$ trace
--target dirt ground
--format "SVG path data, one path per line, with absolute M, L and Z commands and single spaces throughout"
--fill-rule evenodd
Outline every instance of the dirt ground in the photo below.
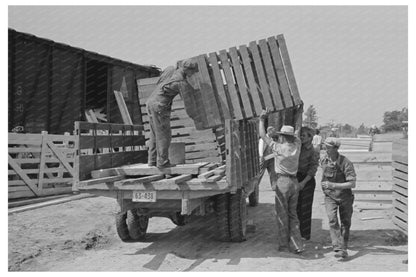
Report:
M 277 252 L 274 211 L 274 196 L 267 181 L 268 177 L 266 173 L 260 185 L 260 204 L 256 207 L 248 207 L 249 219 L 254 224 L 249 229 L 247 241 L 240 243 L 228 243 L 216 241 L 214 235 L 214 217 L 197 218 L 186 226 L 178 227 L 167 218 L 150 218 L 147 241 L 127 243 L 121 242 L 116 233 L 114 216 L 118 208 L 115 200 L 111 198 L 99 197 L 88 198 L 9 215 L 8 238 L 8 271 L 407 271 L 408 247 L 406 239 L 391 222 L 391 210 L 354 211 L 350 243 L 350 257 L 345 260 L 336 259 L 331 251 L 327 217 L 324 210 L 322 193 L 319 184 L 316 189 L 313 209 L 312 236 L 310 241 L 305 242 L 306 252 L 301 256 L 285 252 Z M 370 217 L 382 217 L 381 219 L 363 220 Z

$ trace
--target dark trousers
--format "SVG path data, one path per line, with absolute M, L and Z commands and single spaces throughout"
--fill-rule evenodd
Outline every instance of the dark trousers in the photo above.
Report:
M 353 205 L 354 197 L 353 195 L 343 198 L 339 200 L 335 200 L 329 196 L 325 195 L 325 206 L 327 214 L 329 221 L 330 234 L 332 243 L 334 250 L 347 249 L 351 224 L 351 220 L 353 212 Z M 338 212 L 341 225 L 341 227 L 338 220 Z
M 291 246 L 293 250 L 301 249 L 303 248 L 299 229 L 299 222 L 297 217 L 296 210 L 298 195 L 298 185 L 296 179 L 292 177 L 280 176 L 276 178 L 273 181 L 275 189 L 275 205 L 277 225 L 278 243 L 279 247 L 283 248 Z
M 169 161 L 168 153 L 171 141 L 170 111 L 156 111 L 152 106 L 148 106 L 149 123 L 150 127 L 150 132 L 148 156 L 148 164 L 157 163 L 157 165 L 162 165 L 168 163 Z
M 297 214 L 300 224 L 300 232 L 302 237 L 306 239 L 310 239 L 311 235 L 312 213 L 312 208 L 314 193 L 316 185 L 315 178 L 311 178 L 306 184 L 303 189 L 299 191 L 298 201 L 297 208 Z M 305 174 L 298 173 L 297 178 L 298 182 L 302 181 L 306 176 Z

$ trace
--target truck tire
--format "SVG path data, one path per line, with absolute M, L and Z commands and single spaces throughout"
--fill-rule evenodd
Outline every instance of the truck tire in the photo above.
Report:
M 230 233 L 229 228 L 229 200 L 230 194 L 228 193 L 224 193 L 226 194 L 220 194 L 216 196 L 215 201 L 216 226 L 217 238 L 220 241 L 227 242 L 231 241 Z
M 243 190 L 239 189 L 235 194 L 230 194 L 229 213 L 229 225 L 231 241 L 234 242 L 241 242 L 246 240 L 247 211 L 246 196 Z
M 148 227 L 149 217 L 145 215 L 138 215 L 136 209 L 132 209 L 127 212 L 127 222 L 128 232 L 131 238 L 136 241 L 145 239 L 146 233 Z
M 127 217 L 127 212 L 123 212 L 122 214 L 121 212 L 116 214 L 116 227 L 117 233 L 121 240 L 124 242 L 130 241 L 131 239 L 127 225 L 126 221 Z
M 186 223 L 186 217 L 179 212 L 177 212 L 169 217 L 174 224 L 178 226 L 184 226 Z
M 259 201 L 259 185 L 258 183 L 255 187 L 254 191 L 249 195 L 249 205 L 252 207 L 254 207 L 258 205 Z

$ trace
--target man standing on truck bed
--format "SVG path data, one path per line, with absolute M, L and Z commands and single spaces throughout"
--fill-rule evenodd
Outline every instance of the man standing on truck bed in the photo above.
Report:
M 173 166 L 169 161 L 168 152 L 171 141 L 171 136 L 170 117 L 173 99 L 179 93 L 183 99 L 187 114 L 194 120 L 197 116 L 197 108 L 193 100 L 194 89 L 188 82 L 186 78 L 197 72 L 198 67 L 197 62 L 191 59 L 187 59 L 177 65 L 176 68 L 172 66 L 167 67 L 162 73 L 158 81 L 155 89 L 147 100 L 146 104 L 149 117 L 150 133 L 148 156 L 148 165 L 160 168 L 165 168 Z
M 297 215 L 297 206 L 299 186 L 296 178 L 296 174 L 298 170 L 299 157 L 301 148 L 301 142 L 294 130 L 293 126 L 283 125 L 280 131 L 276 133 L 280 135 L 277 142 L 276 142 L 266 136 L 264 125 L 264 121 L 268 116 L 269 112 L 267 108 L 266 111 L 263 110 L 260 116 L 259 131 L 260 136 L 264 141 L 273 151 L 275 162 L 275 177 L 272 184 L 272 188 L 275 192 L 275 205 L 277 224 L 278 246 L 280 251 L 289 249 L 289 243 L 294 252 L 298 254 L 303 253 L 303 248 L 299 226 L 299 221 Z

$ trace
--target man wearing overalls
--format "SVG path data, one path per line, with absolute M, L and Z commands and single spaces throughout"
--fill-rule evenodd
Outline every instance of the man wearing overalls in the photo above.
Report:
M 191 59 L 187 59 L 176 67 L 171 66 L 166 68 L 162 73 L 155 89 L 147 100 L 146 104 L 149 117 L 150 132 L 148 156 L 148 166 L 156 166 L 160 168 L 164 168 L 174 166 L 169 162 L 168 152 L 171 141 L 171 135 L 170 118 L 173 98 L 177 95 L 180 94 L 184 102 L 186 113 L 193 119 L 197 118 L 197 108 L 193 100 L 194 89 L 188 82 L 186 77 L 190 76 L 196 72 L 198 68 L 197 62 Z
M 329 137 L 324 141 L 324 148 L 327 154 L 320 162 L 323 172 L 321 185 L 325 196 L 325 205 L 326 211 L 329 221 L 330 234 L 334 251 L 336 257 L 345 258 L 349 256 L 347 250 L 352 217 L 354 196 L 351 189 L 355 187 L 356 175 L 353 164 L 344 156 L 339 154 L 338 150 L 340 146 L 340 142 L 337 138 Z M 338 220 L 338 212 L 340 217 L 341 227 Z

